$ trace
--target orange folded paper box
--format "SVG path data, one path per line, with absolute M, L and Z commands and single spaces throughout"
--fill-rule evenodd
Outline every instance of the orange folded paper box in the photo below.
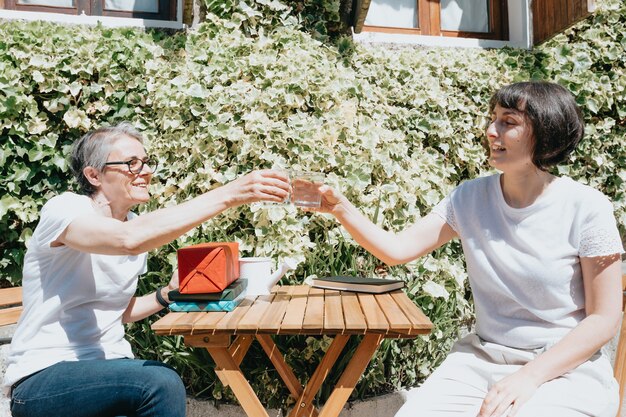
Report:
M 223 291 L 229 284 L 239 278 L 239 254 L 237 242 L 214 242 L 194 245 L 182 248 L 177 251 L 180 293 L 185 294 L 212 293 Z

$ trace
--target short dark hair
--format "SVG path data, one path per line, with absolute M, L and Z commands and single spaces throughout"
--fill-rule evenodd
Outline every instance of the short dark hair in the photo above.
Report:
M 83 173 L 84 168 L 90 166 L 100 171 L 104 169 L 110 150 L 111 145 L 118 139 L 124 136 L 132 137 L 143 144 L 143 137 L 129 122 L 123 122 L 117 125 L 102 127 L 87 133 L 74 143 L 71 155 L 70 165 L 75 178 L 78 184 L 80 193 L 90 196 L 94 194 L 97 190 L 87 179 Z
M 520 111 L 530 120 L 533 131 L 533 153 L 532 160 L 535 166 L 544 171 L 553 166 L 564 161 L 574 150 L 584 134 L 584 123 L 581 111 L 571 93 L 559 84 L 542 81 L 530 81 L 511 84 L 500 88 L 492 97 L 489 104 L 490 115 L 496 106 Z

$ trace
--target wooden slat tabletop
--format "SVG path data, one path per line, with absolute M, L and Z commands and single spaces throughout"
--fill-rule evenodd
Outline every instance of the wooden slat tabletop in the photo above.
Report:
M 193 326 L 193 333 L 209 333 L 214 332 L 216 328 L 221 321 L 228 314 L 225 312 L 215 312 L 215 314 L 204 314 L 203 317 L 196 321 Z
M 375 333 L 385 333 L 391 327 L 377 301 L 378 296 L 371 294 L 358 293 L 358 300 L 363 310 L 367 323 L 367 331 Z
M 263 317 L 269 309 L 274 296 L 273 293 L 272 295 L 258 296 L 245 315 L 240 320 L 237 326 L 237 331 L 252 331 L 254 334 L 258 330 L 260 323 Z
M 156 322 L 152 324 L 151 328 L 158 334 L 174 334 L 175 324 L 178 320 L 184 317 L 188 313 L 176 312 L 170 312 L 165 316 L 160 319 Z
M 180 319 L 176 322 L 176 326 L 182 330 L 184 329 L 190 332 L 193 330 L 193 326 L 195 322 L 203 318 L 204 314 L 201 312 L 191 312 L 186 314 Z
M 344 312 L 346 328 L 351 329 L 358 333 L 364 333 L 367 328 L 367 323 L 356 293 L 350 292 L 343 292 L 341 296 Z
M 277 333 L 281 326 L 288 304 L 290 297 L 289 290 L 285 291 L 279 290 L 274 297 L 272 302 L 264 315 L 258 325 L 260 329 L 264 329 L 264 332 Z
M 233 333 L 237 330 L 237 326 L 242 317 L 244 317 L 254 302 L 254 300 L 248 299 L 244 299 L 233 311 L 229 312 L 222 317 L 217 324 L 213 329 L 217 332 L 222 332 Z
M 22 305 L 18 307 L 13 307 L 2 309 L 0 312 L 0 326 L 17 323 L 18 320 L 23 310 Z
M 22 304 L 22 287 L 13 287 L 9 288 L 3 288 L 0 292 L 0 307 L 5 307 L 17 305 Z
M 391 296 L 398 305 L 409 320 L 410 320 L 412 328 L 409 334 L 413 335 L 426 333 L 432 329 L 433 325 L 420 309 L 401 291 L 395 291 L 390 293 Z
M 303 330 L 310 332 L 313 334 L 320 334 L 323 328 L 324 310 L 324 290 L 317 288 L 310 288 L 308 297 L 307 298 L 307 304 L 302 326 Z
M 281 332 L 296 332 L 302 329 L 305 311 L 306 311 L 308 295 L 310 287 L 305 285 L 293 286 L 293 289 L 291 293 L 291 297 L 289 301 L 285 315 L 281 324 Z
M 411 329 L 411 322 L 398 305 L 394 300 L 390 294 L 380 294 L 376 296 L 376 300 L 387 319 L 388 323 L 393 323 L 395 329 L 402 329 L 407 331 Z
M 193 334 L 360 334 L 373 333 L 382 334 L 386 337 L 410 337 L 420 334 L 428 333 L 432 327 L 432 323 L 412 301 L 400 290 L 382 294 L 371 294 L 344 292 L 314 288 L 305 285 L 293 286 L 275 287 L 271 295 L 245 298 L 237 308 L 230 312 L 170 313 L 153 324 L 152 328 L 156 333 L 165 335 L 174 334 L 188 335 Z
M 324 331 L 329 331 L 335 333 L 342 333 L 345 328 L 344 317 L 341 300 L 341 293 L 338 291 L 329 291 L 325 293 L 324 300 Z

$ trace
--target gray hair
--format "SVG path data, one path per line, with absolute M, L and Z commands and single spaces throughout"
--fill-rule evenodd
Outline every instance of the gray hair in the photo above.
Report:
M 87 180 L 82 171 L 87 167 L 92 167 L 101 172 L 104 168 L 110 153 L 111 146 L 114 142 L 122 137 L 127 136 L 135 139 L 143 144 L 143 137 L 129 122 L 123 122 L 113 126 L 107 126 L 99 128 L 84 135 L 74 143 L 71 155 L 71 169 L 78 184 L 80 193 L 91 196 L 98 190 Z

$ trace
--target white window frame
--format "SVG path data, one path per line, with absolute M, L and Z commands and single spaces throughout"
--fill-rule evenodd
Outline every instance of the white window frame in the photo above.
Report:
M 531 0 L 508 0 L 508 5 L 507 9 L 508 17 L 509 41 L 497 40 L 455 37 L 433 36 L 372 32 L 362 32 L 358 34 L 354 34 L 354 40 L 363 43 L 388 43 L 445 47 L 501 48 L 506 46 L 511 47 L 530 49 L 532 46 L 532 31 Z
M 93 25 L 101 24 L 107 27 L 131 27 L 154 28 L 162 28 L 179 30 L 187 27 L 182 21 L 183 9 L 183 0 L 177 1 L 176 20 L 172 21 L 146 19 L 104 16 L 91 16 L 84 14 L 74 15 L 59 13 L 39 12 L 15 10 L 0 9 L 0 19 L 38 21 L 48 21 L 57 23 Z

